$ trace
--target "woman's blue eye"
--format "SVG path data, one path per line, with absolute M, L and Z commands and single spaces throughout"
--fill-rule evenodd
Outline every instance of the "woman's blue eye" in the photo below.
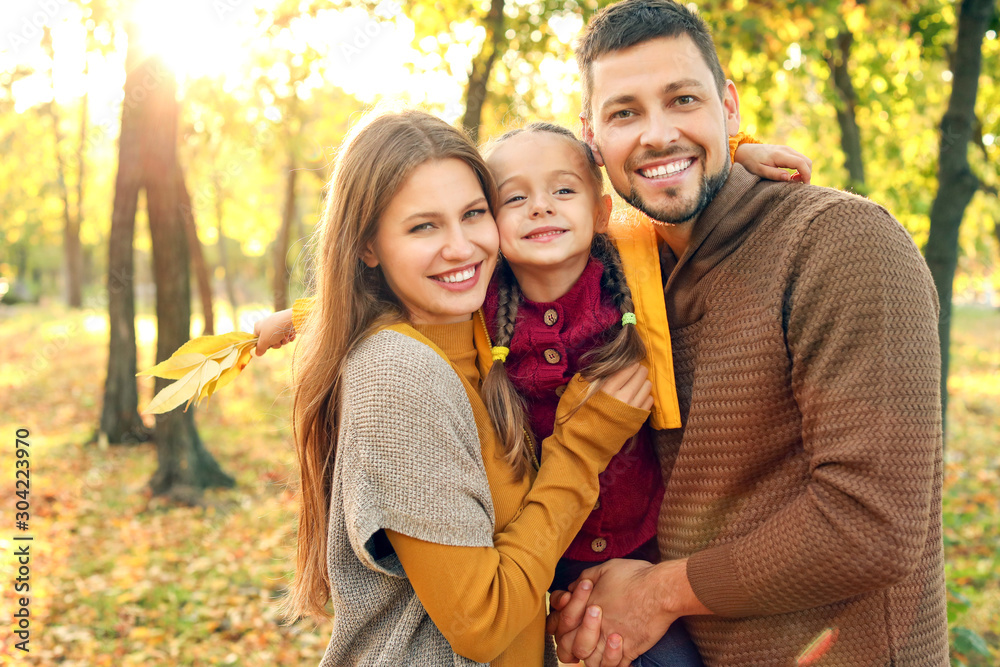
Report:
M 422 231 L 433 228 L 433 223 L 427 222 L 426 223 L 422 223 L 415 226 L 410 229 L 410 233 Z

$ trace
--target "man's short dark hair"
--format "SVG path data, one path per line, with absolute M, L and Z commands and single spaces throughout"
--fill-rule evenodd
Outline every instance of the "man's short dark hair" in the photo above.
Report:
M 623 50 L 653 39 L 666 37 L 689 36 L 698 49 L 711 72 L 721 99 L 726 85 L 726 81 L 708 26 L 701 18 L 681 4 L 670 0 L 622 0 L 602 10 L 593 16 L 578 41 L 576 52 L 576 57 L 583 82 L 582 100 L 585 117 L 590 118 L 593 83 L 593 63 L 607 53 Z

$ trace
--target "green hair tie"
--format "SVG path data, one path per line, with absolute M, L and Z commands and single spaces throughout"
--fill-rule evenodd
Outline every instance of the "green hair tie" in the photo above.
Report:
M 637 320 L 636 316 L 633 312 L 623 313 L 621 322 L 623 327 L 628 324 L 637 325 Z

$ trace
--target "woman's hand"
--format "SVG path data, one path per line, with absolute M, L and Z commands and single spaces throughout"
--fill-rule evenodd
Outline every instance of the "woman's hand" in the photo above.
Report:
M 792 181 L 806 183 L 810 183 L 812 161 L 804 155 L 786 146 L 763 144 L 741 143 L 735 151 L 735 161 L 752 173 L 766 179 L 778 181 Z M 794 174 L 787 172 L 788 169 L 797 170 Z
M 254 334 L 258 336 L 256 348 L 256 356 L 261 356 L 269 349 L 277 349 L 294 340 L 296 335 L 293 325 L 292 314 L 292 309 L 286 309 L 274 313 L 256 322 L 254 328 Z
M 559 660 L 568 663 L 583 659 L 588 667 L 624 666 L 655 645 L 677 618 L 684 615 L 707 615 L 712 613 L 695 595 L 686 574 L 686 559 L 666 561 L 656 564 L 637 560 L 615 559 L 585 570 L 577 581 L 570 585 L 571 592 L 559 591 L 551 596 L 551 611 L 546 626 L 547 633 L 556 635 Z
M 652 384 L 648 377 L 648 369 L 641 364 L 636 363 L 625 368 L 610 376 L 601 386 L 601 391 L 633 407 L 643 410 L 650 410 L 653 405 Z

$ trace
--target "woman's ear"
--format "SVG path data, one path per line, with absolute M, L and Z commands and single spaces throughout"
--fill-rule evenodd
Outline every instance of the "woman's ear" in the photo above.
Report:
M 361 254 L 361 259 L 364 264 L 370 268 L 375 268 L 380 264 L 372 246 L 372 242 L 369 243 Z
M 605 233 L 608 229 L 613 203 L 612 198 L 610 194 L 605 194 L 601 196 L 597 206 L 594 229 L 595 233 Z

